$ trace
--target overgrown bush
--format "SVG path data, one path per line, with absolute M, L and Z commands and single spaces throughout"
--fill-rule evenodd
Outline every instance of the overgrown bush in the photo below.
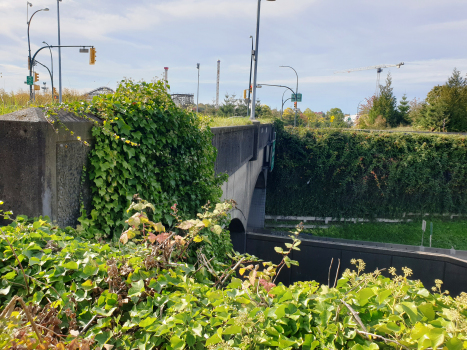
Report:
M 277 139 L 275 167 L 268 180 L 266 211 L 272 215 L 295 215 L 349 217 L 397 216 L 405 212 L 430 213 L 467 213 L 467 146 L 466 137 L 461 135 L 434 135 L 426 134 L 314 130 L 285 128 L 278 120 L 276 124 Z
M 151 215 L 152 220 L 171 225 L 170 207 L 175 203 L 179 203 L 179 208 L 184 215 L 193 216 L 209 201 L 214 202 L 220 199 L 221 192 L 220 185 L 226 177 L 214 175 L 214 167 L 217 151 L 212 144 L 212 134 L 209 127 L 203 123 L 195 114 L 177 107 L 169 95 L 163 82 L 139 83 L 125 79 L 114 94 L 95 97 L 91 103 L 71 103 L 60 107 L 83 117 L 90 114 L 103 119 L 103 124 L 92 129 L 95 140 L 90 156 L 89 174 L 92 184 L 92 223 L 83 218 L 82 222 L 85 226 L 91 224 L 108 234 L 121 229 L 127 217 L 122 214 L 131 201 L 133 194 L 138 193 L 150 202 L 155 204 L 155 211 Z
M 11 349 L 185 349 L 350 349 L 354 350 L 399 349 L 435 349 L 460 350 L 467 347 L 467 295 L 463 293 L 454 299 L 442 290 L 442 281 L 437 281 L 432 294 L 420 282 L 409 280 L 411 270 L 405 267 L 401 276 L 391 267 L 388 272 L 391 278 L 383 277 L 380 270 L 365 274 L 363 260 L 353 260 L 355 271 L 346 270 L 334 288 L 313 282 L 299 282 L 289 287 L 273 284 L 282 267 L 297 263 L 287 258 L 291 250 L 299 250 L 300 242 L 294 234 L 286 249 L 275 247 L 284 258 L 278 266 L 249 256 L 232 255 L 232 261 L 226 264 L 212 264 L 217 256 L 208 257 L 199 249 L 196 265 L 185 263 L 182 257 L 187 247 L 201 238 L 208 247 L 206 229 L 218 236 L 217 223 L 213 216 L 225 216 L 228 205 L 198 219 L 177 223 L 178 234 L 165 230 L 160 223 L 150 222 L 145 214 L 152 206 L 146 202 L 140 201 L 133 204 L 130 211 L 134 214 L 127 220 L 131 228 L 122 234 L 120 245 L 91 243 L 73 236 L 74 230 L 65 232 L 42 219 L 31 223 L 20 216 L 9 226 L 1 228 L 2 238 L 0 242 L 1 306 L 0 323 L 10 327 L 0 329 L 0 344 Z M 13 311 L 17 301 L 20 307 Z

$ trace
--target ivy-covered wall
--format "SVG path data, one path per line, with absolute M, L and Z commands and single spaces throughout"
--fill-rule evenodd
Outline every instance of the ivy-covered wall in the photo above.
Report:
M 285 128 L 279 120 L 276 124 L 277 138 L 275 168 L 268 180 L 268 190 L 266 212 L 270 215 L 293 215 L 351 217 L 398 216 L 405 212 L 442 213 L 467 213 L 467 148 L 466 135 L 441 135 L 406 133 L 363 132 L 348 130 L 313 130 L 301 128 Z

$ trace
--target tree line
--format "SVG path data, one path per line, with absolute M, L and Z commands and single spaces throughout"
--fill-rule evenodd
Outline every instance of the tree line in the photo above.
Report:
M 393 92 L 391 75 L 388 74 L 385 84 L 380 86 L 379 94 L 365 99 L 365 103 L 359 107 L 359 117 L 357 123 L 357 128 L 370 129 L 374 129 L 389 128 L 401 126 L 411 126 L 417 129 L 433 131 L 445 131 L 458 132 L 467 131 L 467 79 L 461 76 L 461 72 L 455 68 L 445 84 L 434 86 L 423 101 L 417 98 L 409 101 L 405 93 L 398 104 Z

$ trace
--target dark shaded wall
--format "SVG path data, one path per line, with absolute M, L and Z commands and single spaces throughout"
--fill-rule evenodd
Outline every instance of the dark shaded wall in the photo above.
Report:
M 86 181 L 82 182 L 83 166 L 87 165 L 87 155 L 90 148 L 77 140 L 77 134 L 83 140 L 92 144 L 91 130 L 93 123 L 65 112 L 60 112 L 57 118 L 72 131 L 74 135 L 60 127 L 55 130 L 45 117 L 41 108 L 30 108 L 9 114 L 0 116 L 0 200 L 4 201 L 3 210 L 12 210 L 14 215 L 21 214 L 31 217 L 48 216 L 62 227 L 76 225 L 80 209 L 80 196 L 86 208 L 90 206 L 90 194 L 89 185 Z
M 299 251 L 293 251 L 290 258 L 298 261 L 300 265 L 283 270 L 278 280 L 288 285 L 298 281 L 309 281 L 314 280 L 327 286 L 330 263 L 334 259 L 331 271 L 331 284 L 333 283 L 337 270 L 339 258 L 340 259 L 339 278 L 346 269 L 355 269 L 350 263 L 350 259 L 362 259 L 366 264 L 365 272 L 372 272 L 377 269 L 395 267 L 398 273 L 402 274 L 401 267 L 409 267 L 413 272 L 411 279 L 420 280 L 429 291 L 435 284 L 435 278 L 444 281 L 443 290 L 447 290 L 454 296 L 467 291 L 467 261 L 443 255 L 420 252 L 410 252 L 391 249 L 364 247 L 350 244 L 321 242 L 309 240 L 303 240 Z M 289 238 L 253 233 L 246 233 L 246 252 L 267 261 L 280 262 L 281 255 L 275 252 L 274 247 L 279 246 L 283 247 L 285 242 L 291 242 Z M 383 271 L 383 275 L 389 276 L 387 271 Z

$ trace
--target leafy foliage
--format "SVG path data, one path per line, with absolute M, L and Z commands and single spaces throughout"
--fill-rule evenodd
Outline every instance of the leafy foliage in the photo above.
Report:
M 459 132 L 467 131 L 467 79 L 463 78 L 458 70 L 454 69 L 452 75 L 444 85 L 440 86 L 435 86 L 427 95 L 426 99 L 421 103 L 416 104 L 416 108 L 410 116 L 414 125 L 426 129 L 433 131 L 461 131 Z
M 9 226 L 1 228 L 3 237 L 0 242 L 1 302 L 5 307 L 0 315 L 0 322 L 9 327 L 0 329 L 0 342 L 13 349 L 89 349 L 93 348 L 140 349 L 334 349 L 373 350 L 381 348 L 423 349 L 444 347 L 448 350 L 460 350 L 467 347 L 467 295 L 463 293 L 454 299 L 442 290 L 442 281 L 437 281 L 432 294 L 419 282 L 409 280 L 411 270 L 404 267 L 402 276 L 392 267 L 387 278 L 379 270 L 365 274 L 363 260 L 353 260 L 355 271 L 346 270 L 334 288 L 313 282 L 301 282 L 288 287 L 273 284 L 279 268 L 298 263 L 288 259 L 287 249 L 275 248 L 284 257 L 279 265 L 263 262 L 251 256 L 232 255 L 232 264 L 214 267 L 203 253 L 195 266 L 175 258 L 202 230 L 209 229 L 217 235 L 215 225 L 206 226 L 205 219 L 182 221 L 177 225 L 183 233 L 184 243 L 156 224 L 144 221 L 144 211 L 152 209 L 149 203 L 139 200 L 132 205 L 135 214 L 128 221 L 133 228 L 147 226 L 143 242 L 135 245 L 134 238 L 123 245 L 90 243 L 71 236 L 72 230 L 66 232 L 41 219 L 31 223 L 20 217 Z M 285 248 L 299 251 L 298 228 Z M 18 298 L 27 302 L 28 306 L 10 312 Z M 155 241 L 151 244 L 151 234 L 158 230 Z M 24 316 L 28 313 L 34 318 L 30 323 Z M 225 214 L 229 206 L 216 209 Z M 243 280 L 233 276 L 237 269 Z M 25 272 L 17 268 L 20 260 Z M 173 257 L 166 260 L 166 252 Z M 29 289 L 24 283 L 29 280 Z
M 352 131 L 334 131 L 284 128 L 280 121 L 276 121 L 277 140 L 275 168 L 268 181 L 267 213 L 273 215 L 296 215 L 346 217 L 366 217 L 399 215 L 405 212 L 444 213 L 467 213 L 466 193 L 467 159 L 467 144 L 465 136 L 450 135 L 446 136 L 423 134 L 381 133 L 371 133 Z
M 154 211 L 150 213 L 152 219 L 170 225 L 173 219 L 170 213 L 170 207 L 175 203 L 180 203 L 179 207 L 185 215 L 194 216 L 209 201 L 215 202 L 220 198 L 221 192 L 219 185 L 225 180 L 225 176 L 215 176 L 214 165 L 217 151 L 212 144 L 212 134 L 209 128 L 194 114 L 179 108 L 174 104 L 161 81 L 150 83 L 124 80 L 114 94 L 95 97 L 91 103 L 67 104 L 63 108 L 85 117 L 91 114 L 103 119 L 103 124 L 92 129 L 95 143 L 90 153 L 89 176 L 92 182 L 92 223 L 85 215 L 80 222 L 86 227 L 92 225 L 109 235 L 116 229 L 121 230 L 127 217 L 122 214 L 131 201 L 133 194 L 139 193 L 152 203 L 156 204 Z

